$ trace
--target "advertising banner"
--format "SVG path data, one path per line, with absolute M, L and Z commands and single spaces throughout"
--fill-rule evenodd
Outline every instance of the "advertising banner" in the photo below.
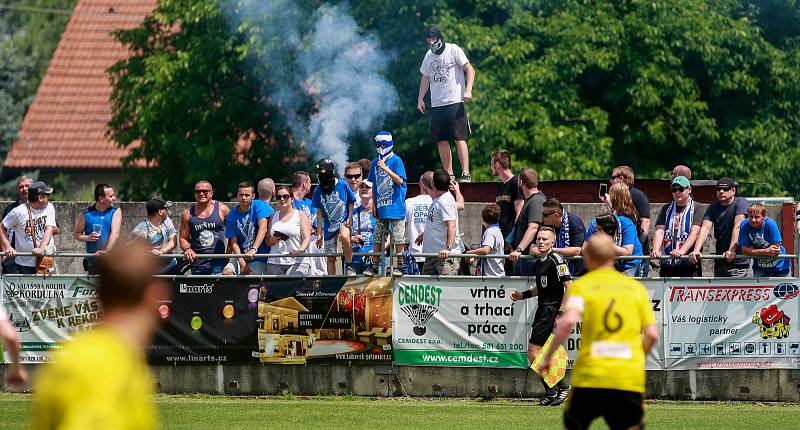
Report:
M 667 322 L 664 332 L 664 338 L 666 368 L 672 370 L 690 369 L 783 368 L 797 369 L 800 362 L 800 336 L 792 325 L 798 322 L 798 279 L 765 279 L 727 280 L 721 282 L 694 280 L 670 280 L 666 282 L 665 299 L 665 318 Z
M 664 280 L 641 280 L 649 294 L 660 332 L 664 326 L 663 310 Z M 569 359 L 567 363 L 568 368 L 572 368 L 581 346 L 581 338 L 582 322 L 578 321 L 564 345 L 567 351 Z M 664 370 L 664 361 L 663 336 L 660 336 L 658 341 L 653 347 L 650 353 L 646 355 L 646 359 L 645 366 L 647 370 Z
M 258 312 L 258 358 L 262 364 L 310 364 L 356 362 L 391 362 L 392 336 L 391 312 L 392 300 L 390 278 L 361 278 L 349 280 L 343 277 L 292 279 L 274 279 L 265 282 L 259 293 Z
M 532 300 L 513 302 L 510 297 L 514 288 L 521 291 L 530 287 L 524 280 L 470 279 L 442 279 L 403 277 L 395 281 L 393 304 L 394 334 L 394 361 L 401 365 L 442 366 L 499 367 L 528 368 L 527 349 L 529 334 L 529 323 L 532 319 Z
M 38 363 L 50 361 L 53 355 L 51 350 L 58 347 L 58 343 L 68 339 L 75 333 L 90 328 L 97 322 L 100 312 L 94 284 L 86 278 L 73 276 L 30 277 L 4 276 L 2 280 L 3 303 L 12 325 L 19 334 L 21 342 L 21 362 L 26 363 Z M 3 362 L 8 362 L 5 356 Z
M 239 279 L 232 277 L 210 278 L 177 278 L 171 281 L 172 298 L 159 304 L 160 324 L 151 344 L 147 347 L 148 359 L 151 364 L 198 364 L 221 363 L 258 363 L 255 355 L 257 340 L 257 300 L 262 282 L 258 280 Z

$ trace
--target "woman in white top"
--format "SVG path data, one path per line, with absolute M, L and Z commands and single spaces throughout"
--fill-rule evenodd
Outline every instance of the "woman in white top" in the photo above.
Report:
M 271 247 L 270 254 L 292 254 L 288 257 L 270 257 L 267 264 L 266 275 L 274 275 L 304 276 L 309 273 L 310 263 L 307 258 L 302 256 L 310 244 L 311 226 L 309 219 L 303 212 L 294 208 L 292 190 L 287 186 L 278 186 L 275 196 L 279 203 L 279 209 L 273 216 L 270 231 L 270 235 L 266 240 L 266 244 Z

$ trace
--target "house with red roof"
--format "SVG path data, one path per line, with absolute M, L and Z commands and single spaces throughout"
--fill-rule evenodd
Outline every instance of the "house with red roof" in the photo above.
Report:
M 50 181 L 61 173 L 67 175 L 76 190 L 99 182 L 117 185 L 122 181 L 121 160 L 129 151 L 117 146 L 106 137 L 107 124 L 111 117 L 109 97 L 111 88 L 107 69 L 128 55 L 126 49 L 110 35 L 112 31 L 136 27 L 157 6 L 157 0 L 78 0 L 68 24 L 55 51 L 38 91 L 24 118 L 17 141 L 13 145 L 5 161 L 5 174 L 11 176 L 27 171 L 39 170 L 41 180 Z

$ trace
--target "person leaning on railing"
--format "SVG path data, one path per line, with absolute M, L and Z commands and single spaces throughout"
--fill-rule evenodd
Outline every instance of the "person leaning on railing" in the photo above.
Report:
M 786 253 L 782 244 L 782 240 L 777 223 L 766 215 L 766 206 L 757 203 L 750 206 L 748 210 L 748 217 L 740 226 L 739 244 L 744 255 L 763 257 L 753 260 L 753 275 L 757 277 L 784 277 L 789 276 L 791 267 L 790 261 L 785 258 L 775 258 Z

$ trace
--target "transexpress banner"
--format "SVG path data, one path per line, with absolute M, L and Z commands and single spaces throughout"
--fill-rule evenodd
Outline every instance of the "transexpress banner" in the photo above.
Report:
M 754 279 L 750 280 L 728 280 L 721 282 L 670 280 L 666 282 L 665 296 L 666 326 L 664 330 L 666 368 L 672 370 L 686 369 L 797 368 L 800 361 L 800 338 L 794 325 L 798 320 L 798 279 Z

